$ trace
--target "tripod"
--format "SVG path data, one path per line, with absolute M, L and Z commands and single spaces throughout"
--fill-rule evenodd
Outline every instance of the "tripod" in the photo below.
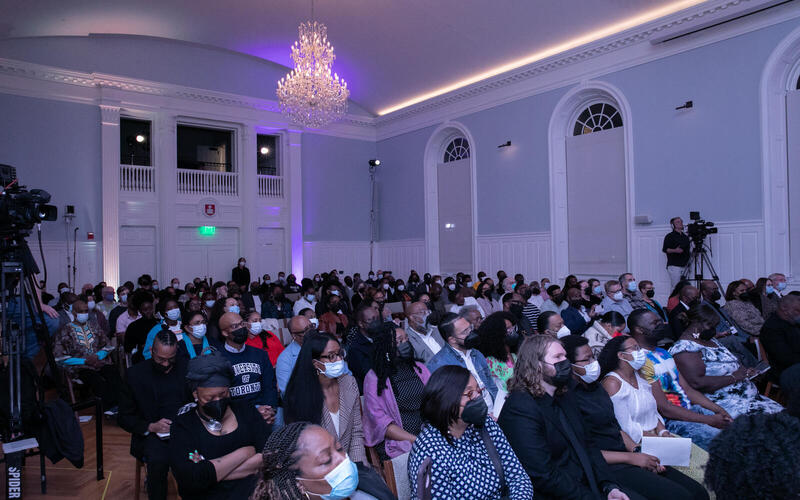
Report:
M 704 281 L 705 269 L 708 268 L 710 272 L 712 280 L 716 283 L 720 290 L 722 290 L 722 286 L 720 282 L 719 277 L 708 255 L 708 251 L 703 239 L 698 240 L 693 240 L 694 243 L 689 262 L 684 270 L 685 276 L 689 281 L 694 281 L 697 288 L 700 289 L 700 284 Z M 693 270 L 694 272 L 693 277 L 688 273 Z
M 31 371 L 24 371 L 23 365 L 27 340 L 26 335 L 31 328 L 43 346 L 52 375 L 57 387 L 61 389 L 59 374 L 53 353 L 52 343 L 46 325 L 39 298 L 35 290 L 34 277 L 39 271 L 23 235 L 17 234 L 0 240 L 0 300 L 2 308 L 0 328 L 2 333 L 2 358 L 7 372 L 9 401 L 7 422 L 0 422 L 5 453 L 7 498 L 22 498 L 21 470 L 26 449 L 38 445 L 32 444 L 5 449 L 15 441 L 25 437 L 25 418 L 31 415 L 23 415 L 26 403 L 23 399 L 23 376 L 31 376 Z M 44 471 L 44 455 L 40 454 L 41 467 Z M 42 487 L 44 492 L 44 477 L 42 473 Z

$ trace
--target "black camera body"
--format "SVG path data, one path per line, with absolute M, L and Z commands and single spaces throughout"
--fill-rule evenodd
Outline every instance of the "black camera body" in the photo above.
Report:
M 19 186 L 15 168 L 8 165 L 0 164 L 0 188 L 4 188 L 0 194 L 0 236 L 19 235 L 28 234 L 35 224 L 44 221 L 57 221 L 57 207 L 47 204 L 51 198 L 49 193 L 40 189 L 26 190 L 24 186 Z
M 693 222 L 687 225 L 687 233 L 690 239 L 694 242 L 696 246 L 701 245 L 705 238 L 709 235 L 718 233 L 718 229 L 713 222 L 702 219 L 700 215 L 699 211 L 692 211 L 690 214 L 690 218 Z

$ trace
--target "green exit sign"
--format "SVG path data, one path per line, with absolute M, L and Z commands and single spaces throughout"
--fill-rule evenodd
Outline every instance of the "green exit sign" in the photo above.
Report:
M 214 226 L 200 226 L 198 229 L 199 234 L 203 236 L 214 236 L 216 232 L 216 227 Z

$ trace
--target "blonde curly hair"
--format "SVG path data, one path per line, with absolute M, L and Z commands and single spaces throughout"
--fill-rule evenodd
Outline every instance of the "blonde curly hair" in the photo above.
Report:
M 543 377 L 543 365 L 549 346 L 554 343 L 561 343 L 555 337 L 548 335 L 534 335 L 527 338 L 519 349 L 512 377 L 508 382 L 508 393 L 518 390 L 527 392 L 536 397 L 542 397 L 545 393 L 542 383 Z M 566 391 L 566 387 L 557 389 L 556 394 L 561 394 Z

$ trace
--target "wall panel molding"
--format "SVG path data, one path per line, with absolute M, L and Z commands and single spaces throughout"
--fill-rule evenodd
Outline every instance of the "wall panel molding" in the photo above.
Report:
M 303 264 L 302 269 L 305 277 L 311 277 L 317 273 L 328 272 L 333 269 L 343 270 L 347 276 L 359 271 L 364 277 L 369 267 L 369 241 L 304 241 L 303 246 Z
M 480 235 L 477 238 L 477 245 L 478 249 L 476 266 L 478 271 L 483 271 L 495 280 L 497 270 L 504 269 L 511 277 L 516 273 L 522 273 L 527 281 L 538 280 L 544 276 L 552 278 L 551 232 L 532 232 L 528 233 Z
M 72 273 L 67 266 L 67 256 L 71 260 L 73 256 L 73 244 L 62 241 L 49 241 L 42 241 L 42 249 L 47 267 L 47 291 L 56 296 L 58 282 L 66 282 L 72 278 Z M 103 272 L 102 243 L 98 241 L 78 241 L 76 254 L 77 270 L 74 285 L 79 294 L 82 285 L 86 283 L 96 284 L 104 279 Z M 29 245 L 40 272 L 36 280 L 44 279 L 44 267 L 42 263 L 38 242 L 31 238 Z
M 389 240 L 381 241 L 376 243 L 376 269 L 391 270 L 396 278 L 401 278 L 407 280 L 410 270 L 414 269 L 421 275 L 428 270 L 426 269 L 425 250 L 425 239 L 404 239 L 402 240 Z

